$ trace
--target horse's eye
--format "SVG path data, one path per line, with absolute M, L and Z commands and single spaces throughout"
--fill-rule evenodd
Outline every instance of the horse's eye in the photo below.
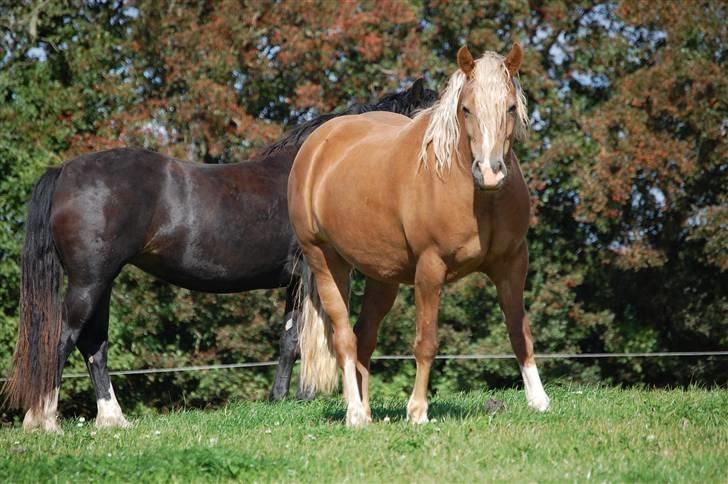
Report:
M 514 104 L 508 109 L 508 113 L 511 114 L 515 114 L 516 112 L 516 105 Z
M 463 106 L 462 107 L 463 111 L 465 116 L 469 116 L 470 115 L 470 111 L 467 107 Z

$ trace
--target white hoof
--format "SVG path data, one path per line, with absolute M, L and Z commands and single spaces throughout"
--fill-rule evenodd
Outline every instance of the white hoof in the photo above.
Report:
M 349 427 L 362 427 L 366 425 L 372 421 L 367 415 L 363 407 L 364 406 L 354 406 L 347 409 L 346 424 Z
M 59 390 L 55 389 L 42 399 L 39 411 L 36 414 L 32 409 L 27 411 L 24 417 L 23 424 L 23 429 L 26 431 L 40 430 L 51 433 L 63 433 L 58 423 L 57 416 L 57 407 Z
M 97 416 L 95 423 L 96 428 L 127 428 L 131 427 L 131 423 L 122 415 L 117 416 Z
M 550 407 L 550 400 L 548 396 L 544 393 L 538 396 L 532 397 L 528 399 L 528 405 L 532 408 L 540 412 L 546 412 Z
M 415 425 L 424 424 L 428 423 L 429 421 L 427 414 L 428 406 L 427 402 L 417 402 L 410 400 L 407 407 L 407 419 L 410 423 Z
M 421 425 L 429 423 L 429 420 L 426 414 L 422 414 L 424 415 L 416 416 L 412 416 L 408 415 L 407 419 L 411 424 L 416 425 Z
M 56 418 L 52 417 L 40 418 L 36 419 L 31 417 L 26 416 L 23 422 L 23 427 L 24 431 L 29 432 L 39 430 L 44 432 L 62 434 L 63 432 L 60 427 Z
M 95 424 L 97 428 L 127 428 L 132 425 L 126 420 L 120 407 L 116 399 L 113 388 L 110 384 L 109 386 L 109 395 L 107 398 L 97 399 L 97 415 Z

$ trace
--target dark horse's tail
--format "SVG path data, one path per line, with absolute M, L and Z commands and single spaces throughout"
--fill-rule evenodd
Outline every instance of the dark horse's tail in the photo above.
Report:
M 25 240 L 22 255 L 22 268 L 20 294 L 20 314 L 17 344 L 13 358 L 11 374 L 3 389 L 8 406 L 39 410 L 44 397 L 54 390 L 57 384 L 58 348 L 62 326 L 62 298 L 63 269 L 54 245 L 50 224 L 52 198 L 62 168 L 49 168 L 34 187 L 28 207 Z

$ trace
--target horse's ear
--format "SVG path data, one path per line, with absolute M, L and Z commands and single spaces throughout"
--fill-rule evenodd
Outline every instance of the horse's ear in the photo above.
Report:
M 423 97 L 424 91 L 424 82 L 423 78 L 420 78 L 415 81 L 410 90 L 410 98 L 412 102 L 417 102 Z
M 470 77 L 474 68 L 475 64 L 474 60 L 470 52 L 466 46 L 462 46 L 459 50 L 457 54 L 457 59 L 459 68 L 466 74 L 466 76 Z
M 504 62 L 507 69 L 511 76 L 515 76 L 518 72 L 521 66 L 523 58 L 523 54 L 522 49 L 519 43 L 515 42 L 512 47 L 509 53 L 506 57 Z

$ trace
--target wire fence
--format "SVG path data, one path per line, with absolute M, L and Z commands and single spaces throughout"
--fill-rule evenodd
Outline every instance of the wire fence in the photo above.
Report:
M 658 358 L 681 357 L 706 357 L 710 356 L 721 357 L 728 356 L 728 351 L 684 351 L 682 352 L 627 352 L 605 353 L 557 353 L 535 354 L 536 359 L 594 359 L 617 358 Z M 264 367 L 278 366 L 278 361 L 268 361 L 264 362 L 248 362 L 228 364 L 219 364 L 162 368 L 156 368 L 109 371 L 110 375 L 120 376 L 154 374 L 187 372 Z M 516 359 L 514 354 L 473 354 L 469 355 L 437 355 L 436 360 L 495 360 Z M 408 355 L 374 355 L 371 360 L 414 360 L 414 356 Z M 64 379 L 86 377 L 87 373 L 70 373 L 62 375 Z M 0 382 L 6 382 L 7 378 L 1 378 Z

